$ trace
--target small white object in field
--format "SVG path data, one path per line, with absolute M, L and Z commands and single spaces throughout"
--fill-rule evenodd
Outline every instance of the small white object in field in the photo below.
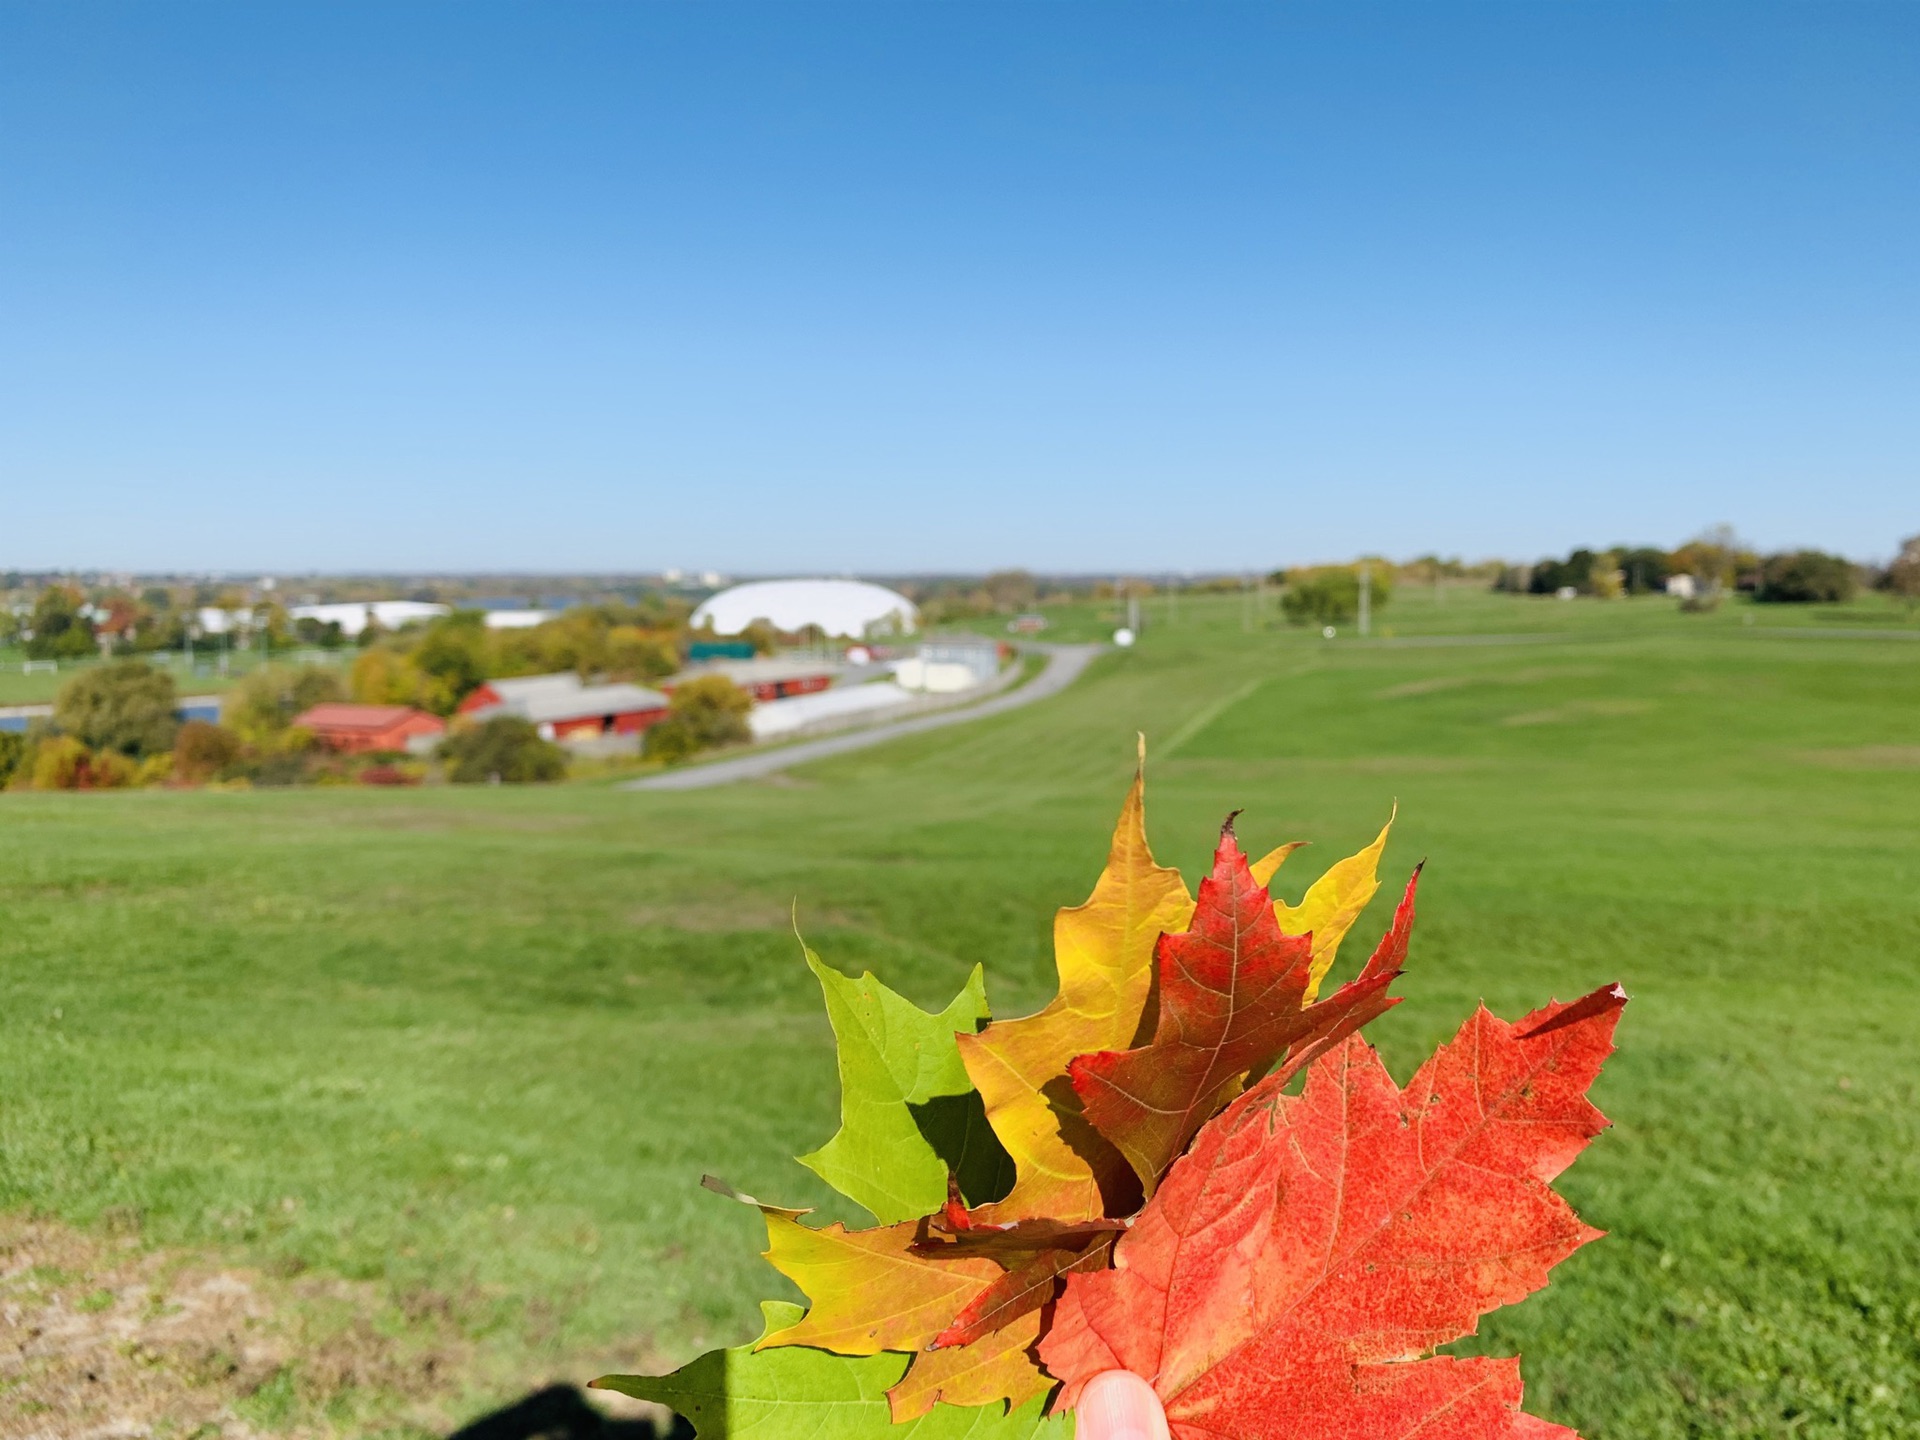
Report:
M 1336 630 L 1334 626 L 1330 625 L 1325 625 L 1322 632 L 1323 638 L 1330 640 L 1336 637 Z
M 1115 631 L 1112 641 L 1121 648 L 1128 648 L 1134 644 L 1136 637 L 1133 630 L 1125 626 Z
M 845 658 L 848 663 L 858 666 L 868 665 L 872 659 L 871 651 L 867 647 L 857 645 L 849 648 L 845 654 Z

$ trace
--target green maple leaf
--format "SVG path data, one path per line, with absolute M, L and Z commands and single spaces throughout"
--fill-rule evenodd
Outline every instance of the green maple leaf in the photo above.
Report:
M 806 961 L 820 983 L 837 1043 L 841 1099 L 841 1129 L 824 1146 L 798 1160 L 887 1225 L 936 1212 L 945 1200 L 949 1167 L 961 1176 L 963 1190 L 976 1201 L 994 1187 L 1004 1154 L 993 1140 L 954 1041 L 955 1032 L 973 1033 L 989 1014 L 981 966 L 976 966 L 959 995 L 944 1011 L 929 1015 L 880 983 L 869 971 L 855 980 L 827 966 L 803 943 Z
M 666 1376 L 607 1375 L 590 1384 L 667 1406 L 690 1422 L 701 1440 L 815 1440 L 826 1434 L 841 1440 L 1072 1440 L 1072 1416 L 1045 1418 L 1038 1397 L 1008 1414 L 1002 1403 L 966 1408 L 937 1404 L 921 1418 L 893 1425 L 885 1392 L 902 1378 L 911 1356 L 893 1351 L 853 1359 L 806 1347 L 782 1347 L 758 1351 L 750 1344 L 708 1353 Z M 782 1302 L 763 1302 L 761 1307 L 768 1336 L 798 1323 L 802 1308 Z

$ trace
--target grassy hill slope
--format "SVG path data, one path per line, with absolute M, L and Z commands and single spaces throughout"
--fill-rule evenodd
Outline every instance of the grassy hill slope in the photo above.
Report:
M 1051 992 L 1050 914 L 1090 888 L 1130 770 L 1136 729 L 1149 737 L 1149 825 L 1159 855 L 1196 879 L 1227 809 L 1251 848 L 1310 838 L 1275 886 L 1291 897 L 1400 807 L 1382 893 L 1342 961 L 1356 966 L 1412 863 L 1429 860 L 1403 1005 L 1373 1032 L 1401 1076 L 1481 998 L 1505 1015 L 1618 978 L 1635 997 L 1597 1099 L 1617 1124 L 1562 1182 L 1589 1221 L 1612 1233 L 1562 1266 L 1546 1293 L 1488 1322 L 1477 1345 L 1524 1352 L 1533 1408 L 1595 1437 L 1910 1435 L 1920 1422 L 1920 650 L 1902 627 L 1876 639 L 1797 610 L 1680 616 L 1667 603 L 1565 604 L 1456 593 L 1396 599 L 1390 639 L 1326 641 L 1245 616 L 1239 598 L 1188 599 L 1060 700 L 730 790 L 638 795 L 595 788 L 0 796 L 0 1201 L 95 1227 L 136 1218 L 147 1240 L 374 1281 L 396 1296 L 430 1297 L 481 1345 L 530 1368 L 620 1349 L 668 1362 L 751 1333 L 754 1299 L 787 1293 L 760 1260 L 755 1217 L 696 1188 L 704 1169 L 753 1192 L 855 1218 L 788 1156 L 824 1140 L 837 1112 L 829 1032 L 788 921 L 841 970 L 872 969 L 921 1004 L 943 1004 L 982 960 L 997 1013 L 1024 1013 Z

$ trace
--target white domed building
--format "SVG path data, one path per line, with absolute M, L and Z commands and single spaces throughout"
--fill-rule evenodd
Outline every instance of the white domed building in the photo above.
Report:
M 866 639 L 913 633 L 920 623 L 917 608 L 904 596 L 886 587 L 856 580 L 826 579 L 794 579 L 743 583 L 711 595 L 694 612 L 690 623 L 697 629 L 709 624 L 718 636 L 738 635 L 756 620 L 765 620 L 781 633 L 794 634 L 815 626 L 828 637 Z

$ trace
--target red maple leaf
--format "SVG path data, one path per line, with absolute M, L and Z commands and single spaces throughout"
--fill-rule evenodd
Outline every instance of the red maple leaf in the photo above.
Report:
M 1573 1433 L 1521 1413 L 1518 1361 L 1417 1357 L 1474 1329 L 1479 1316 L 1544 1286 L 1551 1266 L 1596 1236 L 1548 1184 L 1607 1123 L 1585 1096 L 1607 1054 L 1624 995 L 1616 985 L 1509 1025 L 1482 1009 L 1400 1090 L 1367 1043 L 1354 1035 L 1310 1066 L 1303 1094 L 1288 1097 L 1277 1074 L 1256 1085 L 1204 1128 L 1116 1248 L 1112 1270 L 1071 1276 L 1039 1351 L 1049 1371 L 1065 1383 L 1055 1408 L 1069 1408 L 1093 1374 L 1124 1367 L 1146 1378 L 1165 1403 L 1174 1440 L 1318 1440 L 1359 1435 L 1374 1440 L 1539 1440 Z
M 1223 828 L 1211 873 L 1201 884 L 1191 930 L 1162 936 L 1155 951 L 1159 968 L 1158 1013 L 1153 1040 L 1137 1049 L 1091 1053 L 1074 1059 L 1068 1069 L 1088 1120 L 1131 1161 L 1149 1195 L 1194 1134 L 1257 1073 L 1291 1053 L 1283 1079 L 1322 1050 L 1399 1002 L 1385 993 L 1405 959 L 1419 871 L 1415 871 L 1387 936 L 1357 979 L 1320 1003 L 1306 1004 L 1312 981 L 1312 937 L 1283 935 L 1267 890 L 1255 880 L 1235 838 L 1230 817 Z

